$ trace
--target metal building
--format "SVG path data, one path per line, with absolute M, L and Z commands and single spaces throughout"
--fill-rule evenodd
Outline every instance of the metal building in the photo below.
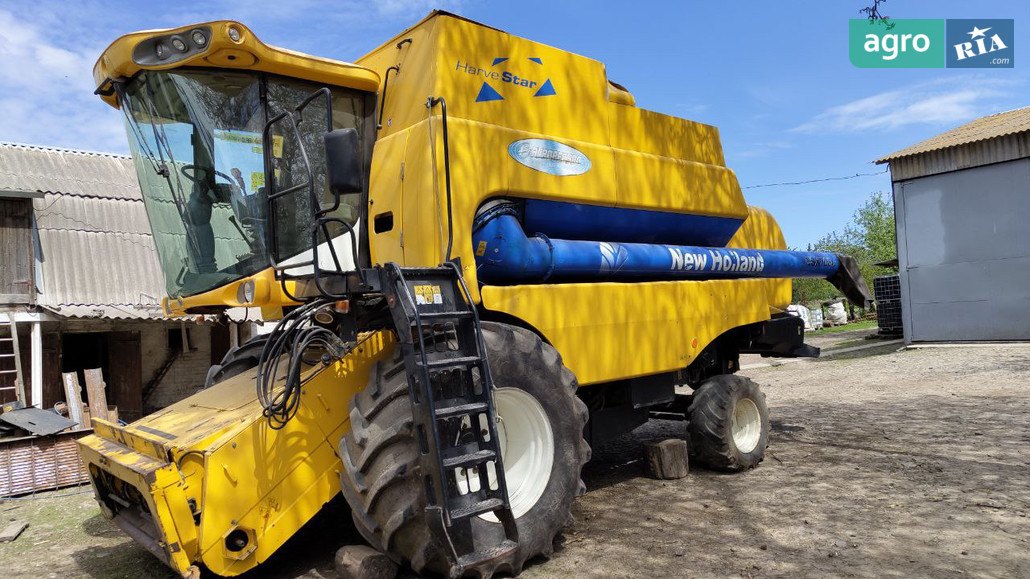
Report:
M 893 188 L 905 341 L 909 342 L 930 341 L 1030 340 L 1030 147 L 1030 107 L 984 117 L 876 160 L 876 164 L 889 163 Z

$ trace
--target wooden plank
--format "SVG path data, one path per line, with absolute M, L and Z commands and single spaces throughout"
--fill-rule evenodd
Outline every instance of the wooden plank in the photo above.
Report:
M 83 423 L 83 404 L 81 398 L 81 390 L 76 372 L 62 373 L 64 383 L 65 399 L 68 406 L 70 419 L 78 423 L 79 428 L 89 428 L 91 425 Z
M 0 543 L 5 543 L 14 541 L 28 526 L 28 522 L 20 522 L 16 521 L 11 523 L 0 532 Z
M 88 401 L 91 417 L 94 418 L 108 419 L 106 392 L 106 385 L 104 382 L 101 369 L 87 369 L 83 371 L 85 380 Z

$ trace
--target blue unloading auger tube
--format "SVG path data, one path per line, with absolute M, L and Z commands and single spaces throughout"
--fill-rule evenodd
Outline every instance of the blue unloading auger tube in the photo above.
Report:
M 482 284 L 507 285 L 564 282 L 744 278 L 827 278 L 855 303 L 864 307 L 871 298 L 852 258 L 831 253 L 690 246 L 555 239 L 541 234 L 527 236 L 518 218 L 519 206 L 509 202 L 487 204 L 478 214 L 473 226 L 473 244 L 476 249 L 477 275 Z

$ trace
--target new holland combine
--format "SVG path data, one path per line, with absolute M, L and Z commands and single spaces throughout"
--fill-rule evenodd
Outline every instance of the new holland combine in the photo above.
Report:
M 226 577 L 258 567 L 339 492 L 350 506 L 354 524 L 370 545 L 417 572 L 451 576 L 519 573 L 527 559 L 550 554 L 555 537 L 569 517 L 572 499 L 586 490 L 579 475 L 594 446 L 659 416 L 684 418 L 693 458 L 714 469 L 754 468 L 763 458 L 769 431 L 768 408 L 756 384 L 735 374 L 740 353 L 811 357 L 819 351 L 803 344 L 801 319 L 786 315 L 792 277 L 827 278 L 860 304 L 869 297 L 850 257 L 786 250 L 782 232 L 767 211 L 747 205 L 713 127 L 640 109 L 628 91 L 606 77 L 604 64 L 437 11 L 351 65 L 265 45 L 240 22 L 222 21 L 126 35 L 107 48 L 93 69 L 99 96 L 122 113 L 167 287 L 166 315 L 217 315 L 236 307 L 258 308 L 276 327 L 228 353 L 200 393 L 124 427 L 94 418 L 94 434 L 80 441 L 97 499 L 107 517 L 180 574 L 188 577 L 202 567 Z

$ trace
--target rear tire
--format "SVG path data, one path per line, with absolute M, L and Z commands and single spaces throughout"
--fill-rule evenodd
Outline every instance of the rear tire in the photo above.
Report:
M 355 525 L 370 544 L 420 574 L 431 572 L 449 576 L 454 572 L 442 548 L 433 540 L 425 516 L 425 501 L 405 370 L 399 346 L 392 359 L 379 362 L 370 375 L 369 386 L 351 400 L 350 432 L 342 437 L 339 450 L 343 465 L 341 479 L 343 494 L 351 506 Z M 589 459 L 590 450 L 582 435 L 589 414 L 585 405 L 576 395 L 577 381 L 554 348 L 542 342 L 538 336 L 522 328 L 483 322 L 482 327 L 495 388 L 518 392 L 506 399 L 522 408 L 540 408 L 552 440 L 537 448 L 550 448 L 553 455 L 546 485 L 530 480 L 522 493 L 537 497 L 517 507 L 519 481 L 508 478 L 509 493 L 515 513 L 519 536 L 519 549 L 507 559 L 473 571 L 483 578 L 498 572 L 519 573 L 527 560 L 539 555 L 550 556 L 556 535 L 569 520 L 572 500 L 586 490 L 579 476 L 583 465 Z M 472 520 L 473 533 L 478 544 L 498 544 L 504 537 L 502 526 L 488 513 Z M 518 451 L 499 431 L 506 474 L 519 462 L 508 460 Z M 517 418 L 517 412 L 509 414 L 507 437 L 523 440 L 511 427 L 518 420 L 530 425 L 540 420 Z M 499 413 L 502 424 L 506 416 Z
M 211 366 L 208 371 L 204 387 L 207 388 L 254 368 L 258 365 L 261 352 L 268 338 L 268 334 L 260 334 L 252 337 L 243 344 L 229 350 L 223 358 L 220 364 Z
M 754 468 L 764 459 L 764 451 L 767 446 L 770 428 L 768 407 L 764 396 L 756 383 L 745 377 L 734 375 L 719 375 L 706 380 L 694 391 L 692 403 L 688 411 L 689 450 L 692 459 L 709 468 L 727 471 L 737 471 Z

